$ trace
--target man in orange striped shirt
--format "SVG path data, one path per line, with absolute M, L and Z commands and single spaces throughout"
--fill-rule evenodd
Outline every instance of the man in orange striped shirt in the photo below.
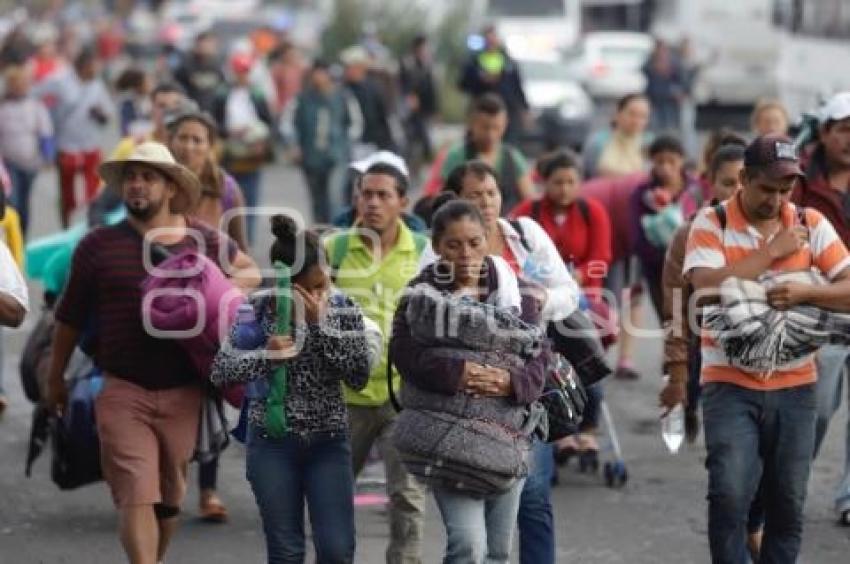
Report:
M 704 425 L 708 458 L 709 539 L 713 563 L 738 564 L 747 562 L 745 525 L 750 504 L 762 479 L 766 520 L 760 562 L 794 563 L 799 552 L 802 534 L 802 515 L 814 444 L 816 370 L 811 356 L 776 370 L 767 378 L 735 368 L 707 332 L 702 332 L 702 372 Z M 850 311 L 850 255 L 829 221 L 812 208 L 799 211 L 789 202 L 791 193 L 802 174 L 791 140 L 783 136 L 768 135 L 758 138 L 746 148 L 741 191 L 724 203 L 722 215 L 711 207 L 700 212 L 693 223 L 683 270 L 699 295 L 716 291 L 722 281 L 729 277 L 758 280 L 762 275 L 784 271 L 819 270 L 831 283 L 818 286 L 795 283 L 783 283 L 767 291 L 771 306 L 782 310 L 804 302 L 829 310 Z

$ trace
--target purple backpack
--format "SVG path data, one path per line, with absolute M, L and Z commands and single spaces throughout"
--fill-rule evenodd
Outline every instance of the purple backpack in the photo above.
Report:
M 146 329 L 156 336 L 178 340 L 189 355 L 200 378 L 206 379 L 210 373 L 213 360 L 235 319 L 238 307 L 246 300 L 241 291 L 232 284 L 213 261 L 191 248 L 170 256 L 156 266 L 155 270 L 142 282 L 142 314 Z M 225 399 L 235 407 L 239 407 L 243 393 L 241 385 L 225 389 Z

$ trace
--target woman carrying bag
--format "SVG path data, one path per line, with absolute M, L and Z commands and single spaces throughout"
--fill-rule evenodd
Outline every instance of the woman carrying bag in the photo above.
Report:
M 440 259 L 423 270 L 411 283 L 396 312 L 390 346 L 391 357 L 403 379 L 402 397 L 405 408 L 399 416 L 393 438 L 410 472 L 431 485 L 448 536 L 444 563 L 508 562 L 522 489 L 528 470 L 530 444 L 538 410 L 528 408 L 541 395 L 547 358 L 540 313 L 539 288 L 520 282 L 503 259 L 487 255 L 488 244 L 484 219 L 476 206 L 447 193 L 437 198 L 432 227 L 432 243 Z

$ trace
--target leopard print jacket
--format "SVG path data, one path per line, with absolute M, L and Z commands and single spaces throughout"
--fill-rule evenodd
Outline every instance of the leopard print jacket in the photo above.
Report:
M 296 324 L 294 330 L 295 341 L 300 350 L 297 356 L 287 361 L 288 385 L 284 404 L 290 433 L 301 435 L 321 432 L 344 431 L 348 428 L 347 413 L 340 381 L 357 390 L 364 388 L 369 378 L 369 357 L 362 312 L 350 299 L 341 294 L 334 294 L 330 296 L 327 317 L 320 325 Z M 234 327 L 221 347 L 214 361 L 211 376 L 212 383 L 218 386 L 239 383 L 249 383 L 273 374 L 275 366 L 265 353 L 264 346 L 258 351 L 241 351 L 232 346 L 235 333 Z M 267 295 L 262 293 L 249 298 L 257 318 L 267 338 L 275 333 L 276 319 Z M 260 435 L 265 435 L 266 398 L 245 399 L 250 402 L 248 420 Z

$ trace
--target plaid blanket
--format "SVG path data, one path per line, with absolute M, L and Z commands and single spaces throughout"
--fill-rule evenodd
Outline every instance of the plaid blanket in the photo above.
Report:
M 726 280 L 720 285 L 721 301 L 720 306 L 710 306 L 704 309 L 704 328 L 710 332 L 726 354 L 731 365 L 765 379 L 769 378 L 776 369 L 791 368 L 805 360 L 821 346 L 832 343 L 850 345 L 850 314 L 836 313 L 809 305 L 799 305 L 785 311 L 776 310 L 769 305 L 766 295 L 768 289 L 782 282 L 798 282 L 810 284 L 824 284 L 826 280 L 814 271 L 782 272 L 762 277 L 758 282 L 733 277 Z

